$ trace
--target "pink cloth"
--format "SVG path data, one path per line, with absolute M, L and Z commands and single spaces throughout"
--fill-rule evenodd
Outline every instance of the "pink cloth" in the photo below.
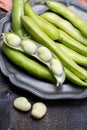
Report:
M 12 0 L 0 0 L 0 8 L 5 9 L 3 10 L 10 11 L 12 8 Z M 25 1 L 27 0 L 23 0 Z
M 0 8 L 4 9 L 4 10 L 8 11 L 12 9 L 12 0 L 0 0 Z
M 4 9 L 4 10 L 8 11 L 12 9 L 12 0 L 0 0 L 0 8 Z M 76 0 L 78 1 L 86 5 L 87 5 L 87 0 Z M 25 0 L 25 1 L 26 1 L 27 0 Z
M 87 5 L 87 0 L 77 0 L 80 2 L 86 5 Z

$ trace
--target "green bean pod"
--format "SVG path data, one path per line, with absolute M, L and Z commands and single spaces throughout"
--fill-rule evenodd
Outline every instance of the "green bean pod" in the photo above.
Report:
M 81 86 L 87 87 L 87 82 L 84 81 L 79 78 L 68 69 L 65 67 L 64 67 L 67 79 L 68 79 L 73 83 L 78 85 Z
M 59 33 L 56 27 L 42 18 L 37 14 L 35 13 L 30 4 L 30 0 L 29 1 L 25 3 L 24 9 L 25 15 L 26 15 L 34 19 L 36 23 L 48 36 L 54 40 L 57 40 L 59 37 Z
M 84 80 L 87 79 L 87 71 L 81 67 L 77 65 L 74 61 L 63 52 L 60 47 L 58 48 L 56 47 L 55 42 L 46 35 L 37 25 L 33 19 L 27 16 L 22 16 L 21 19 L 22 19 L 22 23 L 24 27 L 35 39 L 37 41 L 51 50 L 54 54 L 54 55 L 58 57 L 62 63 L 64 65 L 69 69 L 80 78 Z
M 52 76 L 49 70 L 46 66 L 44 66 L 41 64 L 37 62 L 32 59 L 31 59 L 23 54 L 22 52 L 16 50 L 9 47 L 4 43 L 3 42 L 2 47 L 3 51 L 8 58 L 15 64 L 26 71 L 30 74 L 40 79 L 44 79 L 54 83 L 56 84 L 55 78 Z
M 64 19 L 56 14 L 52 12 L 46 12 L 42 14 L 41 17 L 53 24 L 60 29 L 64 31 L 72 37 L 78 41 L 85 45 L 87 45 L 87 38 L 83 36 L 81 32 L 77 29 L 68 21 Z
M 82 55 L 87 56 L 87 47 L 82 44 L 73 38 L 63 31 L 59 29 L 58 30 L 60 33 L 60 39 L 58 41 L 62 43 L 66 46 L 75 51 L 81 54 Z
M 74 26 L 80 30 L 83 35 L 87 37 L 87 22 L 84 20 L 79 16 L 71 10 L 62 4 L 58 2 L 52 1 L 46 1 L 46 6 L 47 4 L 48 8 L 51 8 L 49 9 L 57 13 L 70 21 Z
M 81 55 L 75 51 L 74 51 L 71 49 L 62 44 L 59 44 L 58 47 L 60 46 L 61 49 L 69 56 L 77 63 L 81 65 L 87 65 L 87 57 L 86 57 L 82 55 Z M 58 43 L 57 42 L 57 44 L 58 44 Z
M 24 0 L 13 0 L 12 5 L 12 30 L 17 34 L 21 36 L 24 36 L 25 32 L 23 27 L 22 26 L 20 17 L 22 16 L 20 15 L 24 15 Z
M 13 33 L 9 32 L 5 33 L 3 33 L 3 40 L 6 45 L 13 49 L 19 50 L 20 51 L 28 55 L 33 57 L 46 65 L 49 69 L 54 77 L 55 77 L 56 81 L 56 86 L 58 86 L 62 84 L 63 84 L 64 80 L 65 82 L 65 76 L 66 78 L 65 74 L 64 69 L 59 59 L 55 57 L 53 53 L 46 47 L 44 47 L 44 46 L 40 44 L 35 41 L 28 38 L 22 39 L 17 35 Z

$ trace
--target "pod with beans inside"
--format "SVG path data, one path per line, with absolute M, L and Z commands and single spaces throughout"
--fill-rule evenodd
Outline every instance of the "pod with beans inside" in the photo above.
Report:
M 3 36 L 3 40 L 5 44 L 14 49 L 16 49 L 20 51 L 24 52 L 24 53 L 34 57 L 39 60 L 46 65 L 47 65 L 47 66 L 50 70 L 53 75 L 56 79 L 57 83 L 56 86 L 58 86 L 64 82 L 65 80 L 65 73 L 62 65 L 59 59 L 55 57 L 53 53 L 46 47 L 42 46 L 44 45 L 39 44 L 33 40 L 29 39 L 24 39 L 20 41 L 20 37 L 15 34 L 13 33 L 4 33 Z M 11 40 L 10 42 L 10 38 L 11 36 Z M 18 38 L 19 37 L 19 40 Z M 16 40 L 17 39 L 17 42 Z
M 2 45 L 2 49 L 4 53 L 10 60 L 11 61 L 16 65 L 23 69 L 24 70 L 28 73 L 39 79 L 43 79 L 41 80 L 46 79 L 44 80 L 49 81 L 55 84 L 56 84 L 56 81 L 53 75 L 52 75 L 47 67 L 35 61 L 28 56 L 28 57 L 21 52 L 15 49 L 13 49 L 9 47 L 3 42 Z

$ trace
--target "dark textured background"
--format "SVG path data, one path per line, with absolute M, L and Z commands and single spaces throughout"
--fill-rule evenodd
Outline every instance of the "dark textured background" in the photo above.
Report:
M 68 100 L 46 101 L 43 100 L 38 98 L 30 93 L 17 88 L 9 82 L 9 79 L 4 76 L 0 70 L 0 130 L 87 130 L 87 99 L 79 100 Z M 15 98 L 20 96 L 25 96 L 32 104 L 36 102 L 40 101 L 46 104 L 48 109 L 47 112 L 46 116 L 40 120 L 35 120 L 31 118 L 31 111 L 26 113 L 21 112 L 15 109 L 12 104 Z M 0 19 L 5 16 L 5 12 L 6 13 L 4 10 L 0 10 Z

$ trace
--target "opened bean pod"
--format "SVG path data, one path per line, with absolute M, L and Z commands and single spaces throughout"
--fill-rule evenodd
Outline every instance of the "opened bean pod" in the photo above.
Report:
M 22 52 L 18 50 L 14 49 L 13 49 L 10 47 L 6 45 L 7 44 L 3 42 L 2 45 L 2 49 L 7 58 L 11 60 L 11 62 L 18 66 L 31 75 L 41 80 L 45 80 L 44 79 L 49 82 L 50 81 L 52 83 L 56 84 L 56 80 L 50 72 L 50 71 L 46 66 L 39 63 L 40 62 L 35 61 L 31 58 L 28 56 L 28 57 Z
M 7 33 L 4 33 L 3 35 L 3 39 L 6 44 L 6 45 L 10 47 L 18 50 L 23 52 L 36 58 L 46 65 L 47 65 L 47 66 L 50 70 L 53 75 L 56 78 L 57 84 L 55 85 L 59 86 L 59 84 L 62 84 L 65 80 L 65 73 L 62 65 L 59 59 L 55 57 L 55 55 L 46 47 L 42 45 L 41 45 L 33 40 L 29 39 L 22 39 L 24 40 L 20 39 L 20 37 L 19 36 L 13 33 L 9 33 L 11 32 Z M 10 36 L 11 38 L 11 43 L 10 40 Z

